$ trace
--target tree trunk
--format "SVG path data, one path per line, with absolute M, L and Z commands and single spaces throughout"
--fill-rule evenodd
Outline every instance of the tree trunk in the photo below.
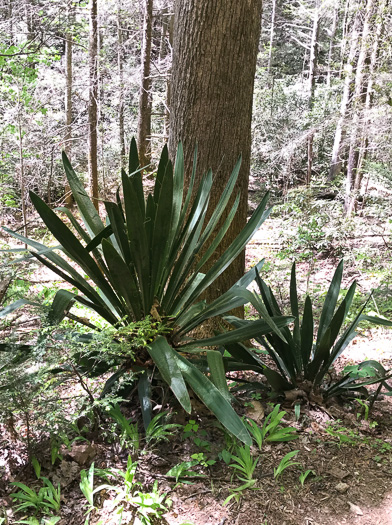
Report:
M 317 70 L 318 56 L 319 44 L 318 44 L 320 21 L 320 4 L 319 0 L 316 1 L 313 18 L 313 25 L 311 41 L 310 49 L 309 72 L 308 82 L 309 98 L 309 106 L 312 110 L 314 100 L 315 84 L 316 74 Z
M 375 17 L 375 31 L 370 32 L 374 34 L 369 63 L 369 69 L 366 88 L 365 89 L 365 99 L 363 111 L 361 130 L 357 133 L 359 134 L 358 159 L 356 166 L 352 189 L 354 193 L 349 202 L 347 209 L 347 215 L 351 214 L 354 210 L 355 206 L 355 193 L 358 193 L 361 187 L 362 179 L 362 167 L 367 155 L 368 137 L 368 130 L 371 124 L 371 116 L 370 114 L 372 102 L 373 84 L 373 77 L 377 67 L 377 60 L 380 40 L 383 32 L 385 14 L 386 0 L 379 0 L 376 19 Z
M 274 38 L 275 23 L 276 13 L 276 4 L 277 0 L 272 0 L 272 7 L 271 22 L 270 35 L 269 46 L 268 61 L 267 72 L 268 76 L 270 75 L 272 59 L 273 42 Z
M 88 135 L 89 140 L 88 163 L 90 192 L 91 198 L 97 210 L 99 209 L 98 178 L 97 145 L 97 110 L 98 88 L 98 23 L 97 0 L 90 0 L 90 17 L 89 40 L 89 93 L 88 116 L 88 126 L 89 130 Z
M 137 143 L 138 141 L 139 159 L 142 167 L 150 164 L 150 147 L 151 125 L 151 83 L 150 74 L 151 54 L 152 34 L 153 0 L 145 0 L 144 5 L 143 45 L 142 50 L 142 56 L 141 60 L 142 64 L 141 83 L 140 87 L 139 102 L 138 135 Z
M 65 125 L 64 150 L 70 159 L 72 147 L 72 98 L 73 76 L 73 65 L 72 61 L 73 57 L 73 46 L 72 33 L 68 30 L 65 36 L 65 60 L 66 64 L 65 69 L 66 82 L 65 97 Z M 73 199 L 70 187 L 66 178 L 65 187 L 65 206 L 69 208 L 72 207 Z M 72 10 L 72 2 L 68 0 L 67 7 L 67 14 L 68 24 L 70 24 L 72 17 L 71 8 Z
M 329 47 L 328 57 L 327 74 L 327 87 L 330 87 L 331 83 L 331 71 L 333 55 L 333 51 L 334 47 L 337 28 L 339 16 L 339 0 L 335 0 L 335 4 L 334 8 L 333 19 L 331 29 Z
M 351 34 L 351 42 L 349 54 L 345 66 L 345 75 L 343 91 L 340 109 L 340 116 L 336 127 L 330 167 L 328 179 L 332 181 L 339 175 L 341 168 L 341 160 L 340 156 L 343 133 L 343 127 L 347 113 L 349 103 L 350 89 L 353 77 L 353 70 L 357 49 L 361 19 L 360 8 L 358 10 L 355 17 Z
M 186 178 L 190 177 L 194 148 L 198 143 L 198 155 L 197 172 L 199 179 L 211 167 L 215 178 L 210 200 L 209 213 L 216 207 L 222 190 L 240 154 L 242 154 L 242 163 L 236 189 L 242 193 L 237 215 L 223 241 L 215 252 L 210 265 L 222 255 L 246 223 L 247 213 L 247 194 L 250 166 L 252 105 L 254 80 L 261 22 L 262 0 L 210 0 L 202 2 L 198 0 L 176 0 L 174 9 L 175 25 L 173 52 L 172 98 L 170 120 L 169 155 L 174 160 L 178 142 L 182 140 L 184 148 Z M 237 281 L 244 272 L 245 255 L 243 252 L 214 284 L 214 288 L 207 291 L 207 302 L 219 296 Z
M 124 89 L 123 66 L 123 37 L 121 25 L 121 5 L 122 1 L 118 0 L 117 5 L 117 63 L 118 67 L 119 89 L 119 104 L 118 108 L 119 128 L 119 135 L 121 167 L 125 167 L 126 160 L 125 157 L 126 153 L 125 144 L 124 119 Z
M 353 113 L 350 132 L 350 145 L 345 190 L 345 210 L 347 215 L 351 214 L 354 208 L 355 196 L 351 194 L 354 189 L 356 167 L 359 158 L 358 151 L 358 143 L 359 121 L 361 112 L 363 89 L 365 63 L 370 46 L 369 41 L 371 19 L 373 12 L 373 0 L 367 0 L 362 32 L 360 49 L 356 69 L 354 93 L 352 103 L 353 109 Z

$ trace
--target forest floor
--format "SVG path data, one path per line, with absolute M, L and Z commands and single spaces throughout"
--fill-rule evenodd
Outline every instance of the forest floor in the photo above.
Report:
M 331 524 L 392 525 L 392 406 L 390 397 L 383 396 L 376 402 L 368 419 L 362 405 L 355 401 L 347 403 L 334 399 L 326 405 L 304 401 L 298 415 L 291 400 L 274 400 L 263 394 L 250 396 L 239 391 L 239 411 L 262 424 L 265 413 L 271 412 L 271 403 L 279 402 L 286 413 L 282 423 L 297 428 L 298 439 L 283 443 L 267 443 L 260 452 L 254 450 L 255 456 L 261 454 L 254 474 L 255 484 L 224 505 L 225 499 L 243 484 L 219 456 L 227 445 L 225 437 L 206 410 L 195 400 L 194 430 L 187 437 L 182 431 L 174 432 L 167 441 L 138 453 L 105 438 L 99 432 L 91 433 L 85 441 L 76 441 L 59 449 L 61 457 L 52 466 L 50 441 L 42 438 L 34 446 L 34 453 L 42 467 L 43 474 L 61 485 L 61 505 L 59 525 L 81 525 L 85 524 L 86 500 L 79 489 L 80 471 L 88 468 L 93 460 L 96 468 L 126 468 L 128 455 L 138 462 L 136 479 L 150 490 L 155 480 L 172 501 L 172 506 L 163 519 L 151 522 L 173 525 L 249 525 L 326 525 Z M 262 227 L 247 248 L 247 264 L 251 264 L 263 257 L 267 258 L 262 277 L 279 291 L 282 304 L 287 303 L 288 285 L 291 259 L 296 258 L 300 290 L 321 300 L 341 255 L 347 261 L 344 273 L 345 289 L 354 279 L 358 280 L 361 301 L 365 299 L 374 287 L 378 290 L 369 302 L 376 312 L 391 318 L 389 226 L 383 217 L 369 216 L 356 218 L 345 238 L 333 238 L 328 248 L 323 244 L 319 250 L 312 246 L 313 255 L 303 259 L 284 252 L 289 231 L 298 242 L 303 233 L 297 231 L 296 218 L 278 211 Z M 10 481 L 19 481 L 31 486 L 37 486 L 37 481 L 28 459 L 22 424 L 16 433 L 12 420 L 0 426 L 0 505 L 9 524 L 18 523 L 12 509 Z M 392 368 L 392 333 L 389 329 L 365 326 L 337 363 L 336 375 L 348 364 L 355 364 L 367 359 L 379 360 L 387 369 Z M 97 508 L 90 513 L 90 525 L 113 525 L 119 523 L 119 516 L 114 511 L 114 494 L 102 488 L 96 503 Z M 178 484 L 167 472 L 177 465 L 190 461 L 193 454 L 199 455 L 198 464 L 190 467 L 194 474 L 180 476 Z M 280 477 L 274 479 L 274 471 L 285 454 L 295 450 L 299 451 L 295 459 L 298 464 L 286 469 Z M 190 421 L 179 410 L 171 420 L 184 428 Z M 139 518 L 130 511 L 124 513 L 122 524 L 140 523 Z M 70 399 L 78 394 L 78 385 L 72 384 L 60 397 Z M 311 240 L 304 238 L 303 251 L 320 241 L 316 232 Z M 29 277 L 32 281 L 47 280 L 47 274 L 38 273 Z M 304 483 L 300 483 L 300 475 L 307 470 L 311 471 Z M 137 416 L 136 408 L 128 407 L 127 417 Z M 208 466 L 202 463 L 211 459 L 214 463 Z

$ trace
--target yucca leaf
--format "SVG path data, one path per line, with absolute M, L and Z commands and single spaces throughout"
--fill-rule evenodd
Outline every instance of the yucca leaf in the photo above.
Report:
M 230 404 L 212 382 L 208 380 L 206 376 L 201 373 L 199 369 L 182 356 L 177 353 L 178 366 L 182 373 L 184 378 L 195 393 L 201 400 L 215 415 L 220 422 L 235 436 L 241 441 L 248 445 L 252 445 L 252 441 L 243 423 Z
M 360 316 L 359 322 L 362 321 L 367 321 L 373 323 L 377 325 L 392 327 L 392 321 L 387 321 L 389 320 L 380 317 L 367 315 L 364 314 Z
M 83 229 L 69 209 L 64 207 L 56 207 L 53 211 L 58 211 L 63 213 L 67 216 L 71 223 L 74 228 L 79 235 L 86 243 L 87 245 L 91 240 L 91 238 L 87 232 Z
M 263 335 L 272 331 L 272 327 L 263 320 L 256 320 L 240 328 L 227 332 L 218 335 L 213 337 L 199 340 L 197 342 L 188 344 L 185 346 L 195 346 L 196 344 L 200 346 L 215 346 L 238 342 L 247 340 L 257 336 Z M 271 318 L 278 329 L 289 324 L 293 321 L 293 317 L 285 317 L 283 316 L 278 318 Z
M 314 328 L 313 316 L 312 309 L 312 304 L 308 295 L 305 300 L 304 309 L 301 327 L 301 347 L 302 359 L 305 375 L 309 363 L 312 350 L 313 346 Z
M 207 289 L 210 284 L 227 268 L 239 254 L 243 249 L 254 233 L 268 217 L 272 209 L 265 211 L 266 204 L 269 198 L 269 193 L 267 193 L 258 207 L 244 228 L 214 265 L 208 270 L 205 277 L 190 297 L 189 302 L 191 302 Z
M 0 318 L 3 318 L 15 311 L 17 309 L 26 305 L 37 306 L 39 307 L 43 306 L 39 303 L 31 301 L 24 299 L 20 299 L 5 307 L 0 310 Z
M 51 324 L 57 324 L 61 322 L 75 301 L 75 294 L 67 290 L 60 289 L 56 293 L 48 314 L 48 319 Z
M 219 351 L 213 350 L 207 350 L 206 353 L 207 361 L 211 377 L 212 382 L 225 398 L 230 403 L 230 396 L 226 378 L 222 355 Z
M 109 237 L 113 234 L 113 230 L 111 224 L 108 225 L 86 245 L 86 250 L 89 252 L 93 251 L 95 248 L 101 244 L 103 239 L 107 239 Z
M 158 336 L 154 342 L 147 348 L 163 379 L 171 389 L 185 411 L 189 413 L 191 412 L 191 405 L 189 395 L 183 377 L 182 371 L 179 367 L 178 356 L 177 352 L 171 347 L 163 336 Z
M 159 200 L 156 204 L 156 208 L 154 226 L 152 232 L 151 245 L 151 286 L 154 296 L 158 296 L 162 285 L 162 275 L 167 268 L 169 253 L 175 234 L 172 230 L 172 216 L 175 211 L 173 208 L 174 204 L 173 182 L 173 173 L 171 163 L 168 163 L 162 183 L 163 185 L 163 191 L 160 192 Z
M 134 137 L 132 137 L 130 145 L 129 157 L 129 161 L 128 165 L 129 175 L 131 175 L 139 171 L 140 165 L 137 146 L 136 141 Z
M 85 190 L 83 185 L 80 181 L 73 169 L 69 160 L 65 152 L 62 152 L 62 158 L 64 167 L 70 188 L 71 188 L 72 194 L 78 206 L 82 218 L 89 232 L 91 237 L 93 237 L 99 233 L 104 229 L 104 225 L 100 218 L 98 213 L 94 205 L 91 201 Z
M 123 310 L 123 317 L 127 314 L 131 317 L 129 319 L 140 320 L 143 314 L 142 303 L 138 286 L 131 271 L 117 251 L 110 242 L 104 239 L 102 245 L 104 255 L 110 274 L 112 283 L 118 294 L 125 302 L 129 310 L 127 311 Z
M 330 363 L 330 351 L 332 347 L 333 342 L 331 339 L 331 330 L 329 326 L 325 331 L 322 338 L 320 342 L 316 344 L 314 351 L 314 355 L 312 361 L 309 365 L 307 370 L 306 379 L 315 380 L 315 378 L 321 381 L 323 377 L 320 373 L 318 377 L 318 375 L 321 365 Z
M 233 193 L 234 188 L 237 180 L 241 165 L 242 157 L 240 156 L 233 170 L 225 187 L 222 192 L 220 199 L 212 213 L 210 219 L 207 224 L 204 230 L 200 240 L 200 244 L 204 245 L 210 236 L 216 228 L 220 219 L 226 208 Z M 238 194 L 235 199 L 239 201 L 240 195 Z
M 335 272 L 325 299 L 321 315 L 320 320 L 317 336 L 316 345 L 320 342 L 332 319 L 335 309 L 338 297 L 339 296 L 343 270 L 343 260 L 341 260 Z
M 117 311 L 121 313 L 121 305 L 115 293 L 103 275 L 101 270 L 85 248 L 81 244 L 75 236 L 70 230 L 44 202 L 34 193 L 30 191 L 30 198 L 40 216 L 55 238 L 60 242 L 64 249 L 72 258 L 95 283 Z
M 127 226 L 127 232 L 130 245 L 130 250 L 136 271 L 143 300 L 144 311 L 149 312 L 152 305 L 153 297 L 151 289 L 150 274 L 150 252 L 149 245 L 144 224 L 145 218 L 144 211 L 140 207 L 134 186 L 130 181 L 129 177 L 122 171 L 122 178 L 124 197 L 124 202 Z
M 94 310 L 112 325 L 116 324 L 119 320 L 114 310 L 109 307 L 105 302 L 89 284 L 88 282 L 75 272 L 72 277 L 61 270 L 60 267 L 50 262 L 36 253 L 32 252 L 33 255 L 43 264 L 55 273 L 85 294 L 89 301 L 79 296 L 75 296 L 76 300 L 88 306 Z M 76 279 L 72 278 L 75 274 Z
M 117 204 L 107 201 L 104 202 L 112 230 L 123 258 L 127 265 L 131 264 L 132 260 L 130 251 L 129 242 L 125 228 L 124 218 L 122 212 Z

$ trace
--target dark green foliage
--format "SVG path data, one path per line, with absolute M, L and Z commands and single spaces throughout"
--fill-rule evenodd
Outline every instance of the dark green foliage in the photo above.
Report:
M 121 372 L 121 367 L 134 367 L 129 362 L 130 357 L 144 382 L 139 391 L 143 412 L 151 410 L 148 373 L 155 366 L 184 409 L 190 413 L 191 406 L 187 385 L 191 387 L 204 403 L 230 431 L 249 444 L 250 436 L 229 403 L 221 353 L 208 354 L 212 381 L 202 372 L 208 370 L 204 349 L 186 348 L 182 345 L 190 340 L 187 334 L 208 319 L 224 313 L 247 302 L 249 292 L 245 289 L 256 276 L 257 267 L 251 270 L 228 291 L 210 305 L 200 299 L 201 295 L 232 262 L 270 213 L 266 208 L 267 194 L 243 230 L 219 259 L 203 274 L 203 269 L 226 233 L 234 217 L 239 201 L 238 194 L 231 208 L 227 209 L 239 172 L 241 159 L 236 165 L 223 191 L 217 207 L 207 222 L 206 215 L 213 178 L 211 171 L 204 175 L 199 185 L 195 186 L 196 158 L 189 188 L 185 192 L 183 152 L 180 143 L 174 168 L 168 158 L 167 147 L 163 149 L 157 172 L 154 191 L 145 197 L 135 140 L 131 144 L 129 165 L 130 173 L 122 172 L 122 184 L 115 202 L 105 202 L 107 217 L 104 224 L 67 159 L 63 153 L 64 168 L 85 228 L 68 212 L 72 228 L 67 225 L 34 193 L 30 192 L 30 198 L 44 222 L 59 243 L 58 248 L 77 265 L 78 270 L 51 248 L 11 232 L 16 237 L 34 248 L 31 254 L 80 292 L 74 293 L 64 289 L 57 291 L 49 316 L 51 323 L 59 323 L 75 301 L 93 310 L 123 334 L 130 352 L 115 362 L 115 380 Z M 134 322 L 139 323 L 150 316 L 163 326 L 162 330 L 153 329 L 143 345 L 136 340 L 131 329 L 125 337 L 124 333 Z M 243 329 L 199 342 L 204 347 L 251 337 L 254 331 L 253 324 L 250 330 Z M 100 355 L 79 361 L 80 372 L 97 375 L 96 365 Z M 273 324 L 260 321 L 256 329 L 262 333 L 276 329 Z M 182 349 L 201 356 L 198 360 L 185 358 Z M 144 412 L 144 423 L 148 424 L 152 414 Z M 97 371 L 101 374 L 114 366 L 110 364 Z M 227 217 L 218 229 L 218 222 L 224 212 Z M 287 324 L 287 318 L 279 319 L 279 326 Z
M 302 314 L 300 314 L 296 278 L 295 263 L 292 267 L 290 286 L 290 304 L 294 322 L 291 328 L 285 326 L 271 333 L 260 334 L 254 338 L 263 346 L 275 363 L 277 370 L 273 370 L 265 365 L 261 359 L 242 345 L 236 344 L 225 346 L 235 360 L 250 365 L 251 369 L 258 370 L 265 375 L 271 387 L 276 391 L 290 390 L 298 387 L 307 392 L 316 391 L 321 387 L 325 396 L 340 394 L 348 390 L 358 390 L 364 392 L 364 386 L 382 381 L 384 386 L 389 387 L 385 382 L 390 376 L 378 362 L 367 361 L 359 365 L 359 370 L 347 374 L 339 381 L 328 387 L 324 384 L 326 376 L 336 360 L 343 352 L 356 335 L 355 331 L 359 323 L 363 320 L 392 327 L 392 322 L 379 318 L 363 315 L 364 304 L 351 323 L 345 328 L 345 323 L 355 294 L 356 282 L 352 284 L 339 306 L 337 304 L 341 288 L 343 261 L 341 261 L 336 270 L 324 302 L 318 327 L 316 331 L 311 298 L 306 297 Z M 256 278 L 261 295 L 254 295 L 252 303 L 259 314 L 267 323 L 283 315 L 272 291 L 257 273 Z M 238 329 L 247 327 L 259 321 L 243 321 L 232 316 L 226 318 Z

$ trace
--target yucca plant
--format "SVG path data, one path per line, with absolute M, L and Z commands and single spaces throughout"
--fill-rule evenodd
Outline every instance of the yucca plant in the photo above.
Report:
M 145 345 L 135 348 L 129 335 L 129 355 L 122 355 L 109 384 L 126 372 L 124 362 L 131 360 L 139 364 L 139 390 L 145 426 L 150 422 L 150 373 L 156 365 L 161 377 L 168 385 L 184 409 L 191 412 L 188 384 L 203 402 L 230 431 L 249 445 L 251 440 L 242 422 L 230 405 L 221 353 L 183 346 L 190 332 L 211 317 L 218 316 L 247 302 L 250 294 L 246 289 L 255 277 L 260 264 L 245 275 L 228 291 L 209 305 L 200 299 L 201 295 L 241 252 L 253 234 L 269 215 L 267 193 L 244 228 L 221 257 L 203 274 L 203 269 L 225 235 L 235 215 L 239 202 L 239 195 L 229 204 L 239 172 L 241 159 L 236 164 L 216 208 L 207 222 L 206 215 L 213 178 L 211 169 L 196 186 L 196 153 L 189 187 L 185 192 L 183 149 L 179 144 L 174 170 L 165 145 L 160 159 L 153 192 L 145 196 L 136 143 L 132 140 L 129 159 L 129 174 L 122 170 L 122 184 L 117 193 L 115 202 L 104 201 L 107 217 L 103 223 L 64 152 L 63 162 L 67 178 L 84 224 L 84 229 L 69 210 L 62 209 L 69 217 L 70 227 L 34 193 L 30 193 L 31 201 L 49 230 L 60 244 L 50 248 L 8 230 L 10 234 L 33 247 L 31 254 L 78 290 L 78 294 L 62 289 L 57 292 L 50 313 L 51 322 L 59 322 L 75 301 L 95 311 L 112 326 L 122 329 L 149 316 L 166 328 Z M 264 322 L 199 342 L 199 347 L 242 340 L 286 324 L 289 319 L 280 317 L 273 326 Z M 204 356 L 208 353 L 204 368 L 194 360 L 195 355 Z M 78 266 L 70 264 L 59 252 L 63 253 Z M 203 372 L 208 365 L 211 381 Z M 218 229 L 218 222 L 224 213 L 226 217 Z M 192 359 L 185 358 L 184 351 L 190 352 Z M 86 359 L 86 368 L 91 360 Z
M 344 351 L 350 342 L 355 338 L 357 325 L 363 320 L 387 326 L 392 326 L 392 322 L 363 314 L 366 302 L 351 323 L 344 327 L 355 294 L 356 282 L 351 285 L 340 305 L 336 306 L 340 294 L 343 269 L 343 260 L 336 269 L 324 302 L 317 331 L 315 329 L 312 303 L 310 297 L 306 297 L 302 314 L 300 316 L 295 263 L 292 267 L 290 285 L 290 298 L 291 314 L 294 319 L 291 327 L 285 326 L 270 333 L 257 335 L 255 339 L 268 353 L 276 365 L 276 369 L 272 369 L 266 365 L 260 357 L 239 343 L 226 346 L 234 361 L 245 363 L 252 369 L 263 373 L 272 388 L 278 392 L 299 388 L 306 392 L 321 393 L 325 396 L 340 394 L 349 390 L 357 390 L 365 393 L 364 386 L 380 382 L 389 390 L 390 388 L 386 381 L 391 375 L 377 361 L 366 361 L 358 365 L 356 372 L 347 374 L 335 383 L 327 386 L 324 381 L 330 369 L 336 360 Z M 260 293 L 253 295 L 251 302 L 262 318 L 268 322 L 283 315 L 271 288 L 262 280 L 256 269 L 256 279 Z M 241 320 L 233 316 L 226 316 L 227 320 L 238 329 L 252 326 L 253 321 Z

